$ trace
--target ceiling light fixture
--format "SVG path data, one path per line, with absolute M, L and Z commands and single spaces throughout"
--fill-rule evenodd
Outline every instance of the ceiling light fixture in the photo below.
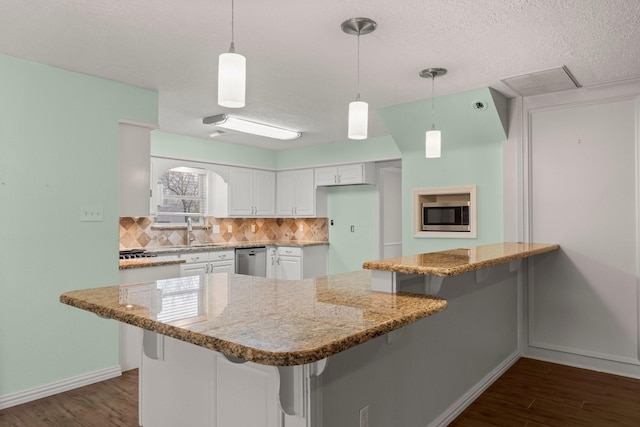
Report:
M 435 129 L 435 110 L 434 106 L 435 100 L 434 83 L 435 77 L 441 76 L 447 73 L 447 70 L 443 68 L 430 68 L 422 70 L 419 74 L 421 78 L 432 78 L 432 129 L 426 132 L 425 145 L 425 158 L 437 158 L 441 157 L 441 131 Z
M 341 24 L 342 31 L 348 34 L 358 36 L 357 63 L 357 95 L 355 100 L 349 104 L 348 129 L 348 139 L 362 140 L 367 138 L 368 118 L 368 104 L 360 99 L 360 35 L 365 35 L 374 31 L 377 25 L 376 22 L 368 18 L 352 18 L 345 21 Z
M 229 52 L 220 54 L 219 58 L 218 79 L 218 105 L 231 108 L 241 108 L 245 106 L 246 68 L 246 61 L 245 57 L 239 54 L 235 53 L 234 38 L 234 0 L 231 0 L 231 42 Z
M 210 124 L 215 126 L 221 128 L 238 132 L 278 139 L 283 140 L 291 140 L 299 138 L 302 133 L 278 127 L 223 114 L 218 115 L 207 117 L 203 119 L 203 124 Z

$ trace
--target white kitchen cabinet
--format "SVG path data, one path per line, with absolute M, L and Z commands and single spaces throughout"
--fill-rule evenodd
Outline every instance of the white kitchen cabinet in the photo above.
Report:
M 271 247 L 268 249 L 267 272 L 267 277 L 286 280 L 298 280 L 327 275 L 327 257 L 328 249 L 326 245 L 314 245 L 316 246 L 296 247 Z
M 119 217 L 125 217 L 150 216 L 150 133 L 152 129 L 156 129 L 158 125 L 126 121 L 119 121 Z
M 229 216 L 237 216 L 248 217 L 255 216 L 262 217 L 275 215 L 275 172 L 242 168 L 230 168 L 229 172 L 228 195 Z
M 277 273 L 276 269 L 277 255 L 277 246 L 267 246 L 266 275 L 267 278 L 276 278 Z
M 277 252 L 276 271 L 276 278 L 287 280 L 299 280 L 303 278 L 303 270 L 302 272 L 303 261 L 302 257 L 303 255 L 302 248 L 292 247 L 279 247 Z
M 140 364 L 140 357 L 142 338 L 142 329 L 125 323 L 119 323 L 119 361 L 122 372 L 139 368 Z M 121 285 L 141 283 L 177 277 L 180 275 L 180 268 L 179 264 L 168 265 L 128 269 L 123 269 L 119 270 L 119 284 Z M 178 259 L 178 255 L 170 255 L 161 257 L 164 259 Z
M 375 184 L 375 165 L 372 163 L 357 163 L 337 166 L 317 168 L 315 170 L 315 186 L 321 186 L 353 185 L 356 184 Z
M 180 265 L 180 276 L 201 275 L 226 272 L 233 273 L 234 269 L 234 250 L 226 250 L 224 251 L 219 251 L 188 253 L 180 254 L 180 258 L 186 260 L 186 263 Z
M 195 426 L 232 427 L 240 426 L 280 427 L 283 415 L 279 403 L 279 378 L 278 367 L 259 365 L 251 362 L 241 363 L 231 363 L 220 353 L 147 331 L 145 331 L 145 340 L 152 341 L 155 348 L 160 348 L 161 358 L 143 353 L 139 379 L 140 387 L 140 422 L 144 427 Z
M 316 215 L 316 189 L 314 183 L 314 169 L 286 171 L 277 173 L 276 210 L 276 214 L 280 217 L 312 217 Z

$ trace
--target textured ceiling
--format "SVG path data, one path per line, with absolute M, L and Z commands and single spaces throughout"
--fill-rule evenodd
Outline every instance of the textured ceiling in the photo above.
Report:
M 208 139 L 206 126 L 200 124 L 203 117 L 226 112 L 303 131 L 303 138 L 290 142 L 227 134 L 217 137 L 222 141 L 279 149 L 346 140 L 347 108 L 356 95 L 356 37 L 344 34 L 339 27 L 343 20 L 362 15 L 378 22 L 377 31 L 361 37 L 361 97 L 370 104 L 369 137 L 388 134 L 375 109 L 432 96 L 430 81 L 417 77 L 420 69 L 443 66 L 450 72 L 435 81 L 436 96 L 489 86 L 510 96 L 514 95 L 499 79 L 566 65 L 581 85 L 586 86 L 640 76 L 640 0 L 401 0 L 235 0 L 235 43 L 237 52 L 247 57 L 247 106 L 240 111 L 217 106 L 217 57 L 229 49 L 231 0 L 1 0 L 0 5 L 0 52 L 159 91 L 160 100 L 159 123 L 161 130 Z

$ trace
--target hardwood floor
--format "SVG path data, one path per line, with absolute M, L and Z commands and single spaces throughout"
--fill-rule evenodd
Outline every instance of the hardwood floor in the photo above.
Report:
M 597 372 L 529 359 L 521 358 L 460 415 L 449 425 L 456 427 L 508 426 L 513 427 L 573 426 L 640 426 L 640 380 Z
M 529 359 L 521 358 L 458 417 L 449 425 L 455 427 L 467 427 L 504 426 L 515 427 L 586 426 L 601 427 L 620 426 L 640 426 L 640 380 L 617 376 Z M 0 427 L 29 427 L 52 426 L 77 427 L 138 426 L 138 370 L 132 370 L 125 373 L 120 377 L 0 411 Z
M 77 427 L 138 426 L 138 370 L 132 370 L 126 372 L 120 377 L 94 384 L 13 407 L 0 411 L 0 427 L 37 427 L 44 426 Z

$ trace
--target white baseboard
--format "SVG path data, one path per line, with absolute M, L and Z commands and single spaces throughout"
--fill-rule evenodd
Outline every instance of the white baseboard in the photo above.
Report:
M 521 352 L 517 351 L 508 357 L 492 371 L 483 378 L 445 411 L 428 425 L 428 427 L 445 427 L 449 424 L 459 415 L 497 379 L 513 365 L 521 356 Z
M 15 406 L 70 390 L 120 376 L 122 371 L 119 365 L 114 367 L 109 368 L 75 377 L 69 378 L 33 388 L 18 392 L 0 396 L 0 410 Z

